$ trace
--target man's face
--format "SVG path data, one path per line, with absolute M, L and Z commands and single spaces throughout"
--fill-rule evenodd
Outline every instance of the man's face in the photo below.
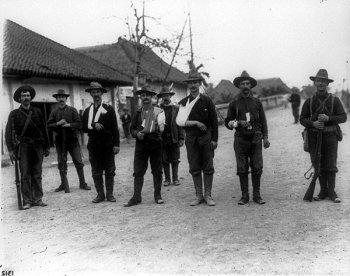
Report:
M 243 80 L 241 83 L 240 81 L 239 88 L 244 95 L 248 95 L 251 90 L 251 82 L 248 80 Z
M 23 91 L 25 92 L 21 92 L 20 99 L 21 104 L 25 105 L 29 105 L 31 101 L 31 95 L 29 91 Z
M 192 80 L 194 81 L 188 81 L 187 84 L 188 87 L 191 92 L 198 92 L 199 90 L 200 84 L 201 86 L 201 81 L 197 80 Z
M 101 101 L 102 99 L 102 91 L 98 89 L 94 89 L 90 91 L 90 95 L 91 95 L 94 101 Z
M 314 82 L 314 84 L 318 92 L 327 92 L 327 88 L 329 84 L 329 82 L 327 80 L 319 78 L 316 78 Z
M 170 104 L 171 100 L 169 99 L 171 99 L 171 95 L 170 94 L 166 94 L 162 96 L 162 100 L 165 105 L 166 105 Z
M 56 97 L 57 102 L 58 102 L 60 107 L 64 107 L 66 105 L 67 97 L 65 96 L 60 95 Z
M 143 104 L 145 105 L 153 103 L 152 102 L 152 95 L 148 93 L 142 93 L 140 96 L 142 103 Z

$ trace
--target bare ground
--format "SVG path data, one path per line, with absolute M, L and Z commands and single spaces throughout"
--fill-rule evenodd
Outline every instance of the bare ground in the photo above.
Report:
M 146 174 L 142 204 L 127 209 L 121 205 L 132 196 L 132 164 L 134 144 L 122 143 L 120 153 L 116 158 L 115 194 L 118 203 L 91 204 L 96 192 L 79 190 L 77 177 L 73 164 L 69 165 L 70 194 L 52 192 L 59 183 L 58 169 L 50 163 L 56 158 L 54 153 L 45 160 L 43 177 L 44 201 L 50 205 L 46 208 L 36 207 L 26 211 L 17 211 L 16 204 L 13 167 L 3 168 L 1 189 L 2 233 L 2 253 L 1 270 L 13 270 L 15 275 L 71 275 L 162 274 L 210 275 L 214 274 L 283 275 L 350 275 L 350 191 L 349 187 L 350 171 L 350 123 L 343 124 L 344 141 L 339 144 L 337 186 L 338 195 L 342 198 L 342 204 L 335 204 L 330 201 L 308 203 L 301 201 L 307 186 L 303 174 L 309 167 L 309 156 L 302 151 L 301 126 L 292 124 L 291 110 L 274 109 L 267 112 L 270 134 L 271 148 L 264 151 L 264 171 L 262 183 L 262 194 L 267 204 L 260 206 L 253 203 L 243 206 L 236 205 L 240 195 L 239 181 L 235 173 L 235 164 L 233 148 L 233 132 L 220 126 L 219 146 L 214 160 L 216 172 L 214 179 L 213 197 L 217 203 L 216 207 L 201 206 L 190 207 L 189 203 L 194 195 L 194 188 L 188 170 L 185 148 L 181 149 L 182 159 L 180 166 L 181 185 L 162 188 L 165 205 L 156 205 L 153 200 L 153 190 L 150 172 Z M 91 170 L 85 149 L 85 172 L 88 183 L 92 185 Z

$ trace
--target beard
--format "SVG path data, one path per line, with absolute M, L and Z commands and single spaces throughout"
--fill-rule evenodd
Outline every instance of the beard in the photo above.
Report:
M 170 100 L 169 99 L 165 99 L 163 100 L 164 104 L 168 105 L 169 103 L 170 105 Z

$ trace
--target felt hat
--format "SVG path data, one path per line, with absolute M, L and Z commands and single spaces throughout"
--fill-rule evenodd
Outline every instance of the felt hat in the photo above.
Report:
M 102 91 L 102 93 L 108 92 L 107 91 L 106 89 L 102 87 L 102 85 L 97 82 L 91 82 L 90 85 L 90 87 L 84 90 L 87 92 L 91 92 L 91 90 L 98 90 Z
M 186 83 L 186 82 L 197 81 L 204 81 L 204 79 L 200 73 L 196 71 L 192 70 L 187 74 L 187 79 L 183 81 Z
M 65 91 L 66 90 L 60 89 L 57 91 L 58 92 L 52 95 L 55 99 L 56 98 L 59 96 L 64 96 L 68 98 L 70 95 L 70 94 Z
M 254 78 L 250 77 L 248 73 L 244 70 L 241 75 L 240 77 L 237 77 L 233 80 L 233 84 L 238 88 L 239 88 L 239 84 L 243 81 L 245 80 L 249 80 L 252 86 L 252 88 L 256 86 L 257 85 L 257 81 Z
M 153 96 L 157 95 L 158 94 L 154 91 L 153 90 L 149 84 L 144 85 L 140 90 L 136 91 L 136 94 L 139 95 L 140 95 L 144 93 L 149 94 Z
M 22 91 L 23 92 L 29 92 L 31 96 L 31 99 L 32 101 L 36 94 L 36 93 L 33 87 L 32 87 L 28 85 L 26 85 L 19 87 L 14 93 L 13 98 L 16 102 L 20 103 L 20 99 Z
M 163 86 L 160 91 L 157 95 L 158 98 L 160 98 L 165 95 L 170 95 L 172 96 L 176 94 L 173 91 L 167 87 Z
M 328 78 L 328 73 L 326 69 L 321 69 L 317 72 L 316 76 L 310 76 L 310 78 L 313 82 L 314 81 L 317 79 L 322 79 L 328 81 L 330 83 L 334 81 L 334 80 Z

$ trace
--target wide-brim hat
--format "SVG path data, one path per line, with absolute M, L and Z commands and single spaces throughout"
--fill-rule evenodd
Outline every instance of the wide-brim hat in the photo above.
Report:
M 91 90 L 99 90 L 103 92 L 104 93 L 108 91 L 106 89 L 102 87 L 102 85 L 97 82 L 91 82 L 90 85 L 90 87 L 84 90 L 87 92 L 91 92 Z
M 326 69 L 320 69 L 316 75 L 317 76 L 310 76 L 310 78 L 313 82 L 314 81 L 317 79 L 322 79 L 328 81 L 330 83 L 334 81 L 334 80 L 328 78 L 328 73 Z
M 160 91 L 157 95 L 158 98 L 160 98 L 165 95 L 171 95 L 171 96 L 175 95 L 175 92 L 174 92 L 170 89 L 167 87 L 165 87 L 163 86 Z
M 60 89 L 57 91 L 58 92 L 52 95 L 55 99 L 56 98 L 59 96 L 63 96 L 68 97 L 71 95 L 65 91 L 66 90 Z
M 148 85 L 144 85 L 141 89 L 136 91 L 136 94 L 139 95 L 143 94 L 144 93 L 149 94 L 153 96 L 157 95 L 157 93 L 156 92 L 152 90 L 151 86 L 147 84 Z
M 245 80 L 249 80 L 251 84 L 251 88 L 255 87 L 257 85 L 257 81 L 254 78 L 250 77 L 248 73 L 244 70 L 241 75 L 240 77 L 236 77 L 233 81 L 234 87 L 235 85 L 238 89 L 239 88 L 239 84 L 243 81 Z
M 191 71 L 190 71 L 187 76 L 187 79 L 183 81 L 185 82 L 185 83 L 193 81 L 204 81 L 204 79 L 200 73 L 199 72 Z
M 35 97 L 36 93 L 34 88 L 28 85 L 24 85 L 26 86 L 22 86 L 18 88 L 17 89 L 14 93 L 13 98 L 16 102 L 20 103 L 20 97 L 22 92 L 28 92 L 26 91 L 30 92 L 31 98 L 31 100 Z

